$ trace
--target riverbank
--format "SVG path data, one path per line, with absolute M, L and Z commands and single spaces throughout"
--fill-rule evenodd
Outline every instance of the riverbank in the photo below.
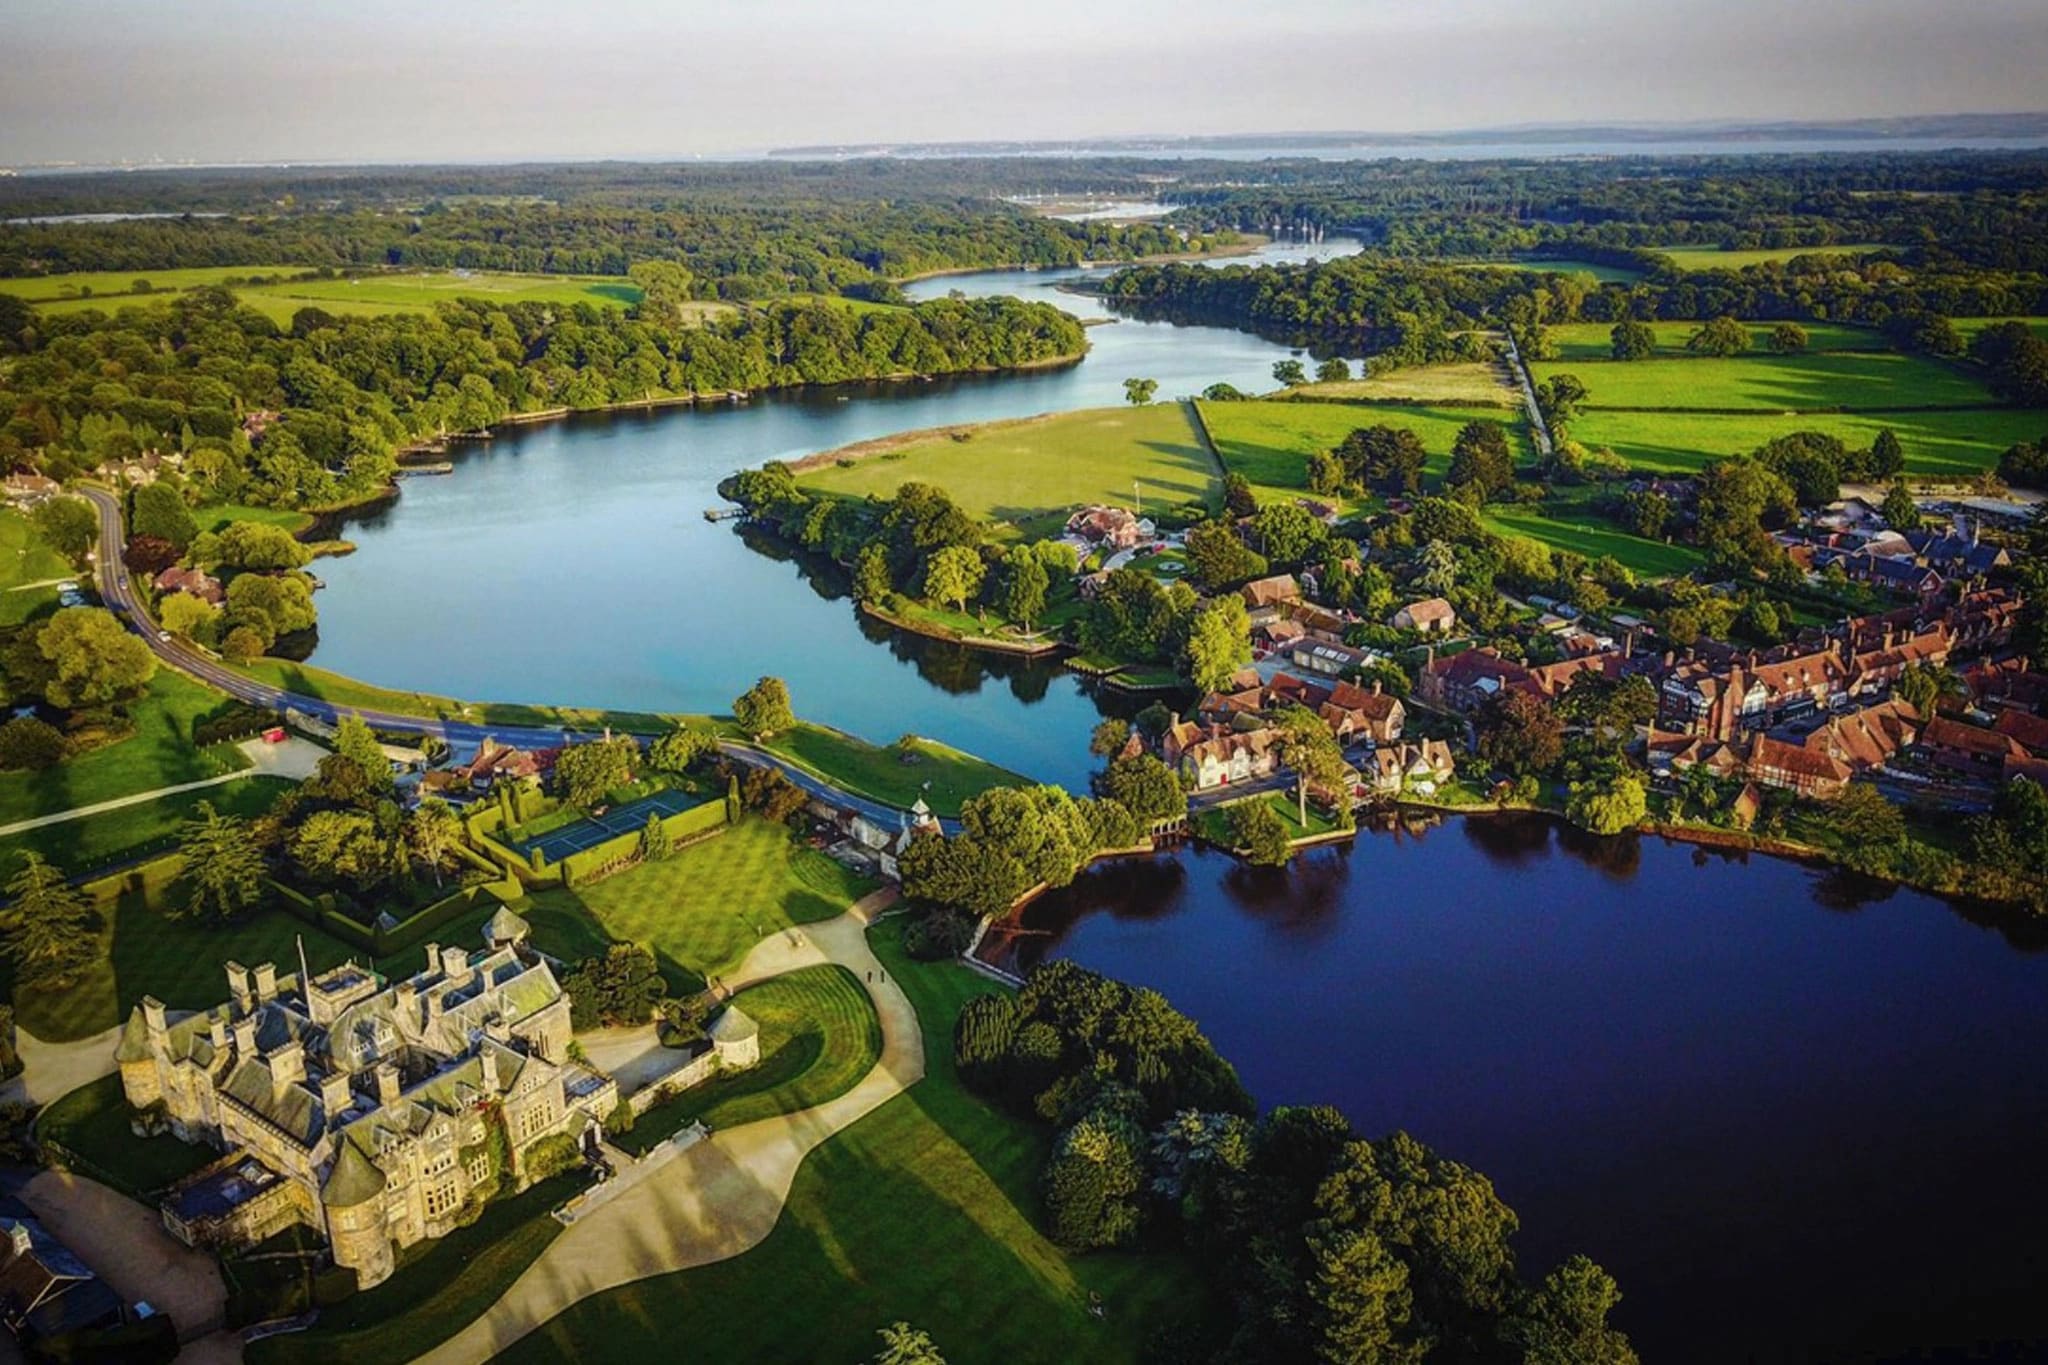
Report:
M 1010 640 L 991 636 L 962 633 L 935 621 L 888 610 L 878 603 L 862 601 L 857 609 L 867 616 L 899 630 L 975 649 L 1007 654 L 1026 659 L 1044 659 L 1058 656 L 1072 647 L 1056 639 Z
M 892 277 L 892 282 L 900 286 L 936 279 L 1006 272 L 1042 272 L 1068 270 L 1097 270 L 1144 264 L 1164 264 L 1222 258 L 1233 258 L 1255 254 L 1273 239 L 1259 234 L 1240 232 L 1239 241 L 1205 251 L 1160 253 L 1123 259 L 1098 260 L 1084 259 L 1071 264 L 1004 263 L 988 265 L 947 267 Z

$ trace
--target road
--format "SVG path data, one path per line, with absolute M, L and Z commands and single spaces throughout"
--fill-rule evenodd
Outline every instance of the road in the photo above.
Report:
M 1510 329 L 1505 332 L 1508 360 L 1522 391 L 1539 459 L 1547 460 L 1553 454 L 1553 442 L 1537 402 L 1530 373 L 1520 354 Z
M 200 680 L 250 705 L 281 711 L 294 710 L 333 725 L 344 715 L 356 715 L 374 728 L 397 733 L 438 737 L 452 746 L 471 747 L 488 738 L 521 747 L 550 748 L 578 738 L 580 732 L 567 728 L 475 724 L 359 707 L 340 707 L 321 699 L 280 689 L 253 679 L 229 667 L 209 653 L 162 631 L 143 605 L 121 554 L 125 541 L 119 498 L 103 490 L 89 487 L 78 490 L 96 506 L 100 527 L 96 584 L 106 606 L 127 620 L 163 664 Z M 765 750 L 732 741 L 721 741 L 720 751 L 737 762 L 775 767 L 805 792 L 854 811 L 885 828 L 895 828 L 904 810 L 837 787 Z

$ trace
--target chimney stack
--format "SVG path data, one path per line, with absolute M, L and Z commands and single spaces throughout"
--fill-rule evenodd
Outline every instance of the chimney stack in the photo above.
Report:
M 267 1057 L 272 1079 L 274 1096 L 281 1097 L 285 1091 L 305 1077 L 303 1044 L 294 1039 L 280 1046 Z
M 352 1107 L 353 1099 L 348 1076 L 339 1070 L 333 1070 L 324 1075 L 321 1081 L 322 1106 L 328 1122 L 332 1124 L 340 1115 Z
M 402 1028 L 415 1028 L 418 1022 L 417 1003 L 417 990 L 412 980 L 409 978 L 396 984 L 394 995 L 394 1011 L 398 1018 Z
M 209 1034 L 212 1045 L 217 1052 L 225 1051 L 228 1044 L 228 1025 L 223 1015 L 215 1014 L 209 1018 Z
M 430 977 L 441 969 L 440 948 L 438 944 L 429 943 L 426 948 L 427 972 Z
M 144 1018 L 147 1037 L 153 1044 L 163 1042 L 167 1036 L 167 1017 L 165 1005 L 152 995 L 145 995 L 140 1003 Z
M 377 1099 L 380 1107 L 387 1107 L 397 1103 L 400 1097 L 400 1082 L 398 1069 L 394 1063 L 387 1061 L 376 1064 L 375 1073 Z
M 276 971 L 274 963 L 259 963 L 253 970 L 255 996 L 258 1003 L 267 1003 L 276 996 Z
M 451 946 L 441 950 L 442 956 L 442 968 L 444 976 L 451 983 L 460 984 L 467 981 L 471 972 L 468 951 L 459 946 Z
M 256 1021 L 253 1015 L 245 1014 L 236 1020 L 233 1027 L 234 1045 L 238 1056 L 249 1057 L 256 1054 Z
M 254 999 L 247 969 L 237 962 L 231 960 L 224 965 L 236 1014 L 246 1014 L 253 1007 Z
M 497 1057 L 495 1048 L 487 1043 L 479 1048 L 479 1059 L 481 1070 L 482 1087 L 486 1096 L 496 1096 L 499 1092 Z

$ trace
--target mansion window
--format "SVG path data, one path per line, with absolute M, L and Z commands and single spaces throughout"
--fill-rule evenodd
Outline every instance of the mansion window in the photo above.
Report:
M 454 1209 L 459 1201 L 455 1181 L 445 1181 L 429 1188 L 426 1193 L 424 1203 L 426 1216 L 431 1219 L 440 1217 Z

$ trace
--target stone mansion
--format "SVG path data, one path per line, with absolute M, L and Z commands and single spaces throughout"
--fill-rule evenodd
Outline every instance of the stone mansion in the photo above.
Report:
M 505 911 L 487 927 L 485 951 L 429 946 L 422 971 L 391 983 L 353 961 L 320 974 L 278 975 L 273 964 L 225 966 L 230 999 L 199 1012 L 175 1011 L 148 997 L 130 1015 L 116 1051 L 124 1091 L 146 1125 L 219 1148 L 225 1155 L 172 1190 L 162 1205 L 166 1226 L 189 1245 L 249 1245 L 297 1223 L 323 1234 L 337 1264 L 353 1268 L 364 1287 L 391 1275 L 399 1249 L 445 1234 L 465 1220 L 465 1208 L 505 1185 L 526 1185 L 536 1144 L 557 1137 L 590 1148 L 620 1097 L 614 1080 L 569 1060 L 571 1003 L 546 961 L 523 947 L 524 923 Z

